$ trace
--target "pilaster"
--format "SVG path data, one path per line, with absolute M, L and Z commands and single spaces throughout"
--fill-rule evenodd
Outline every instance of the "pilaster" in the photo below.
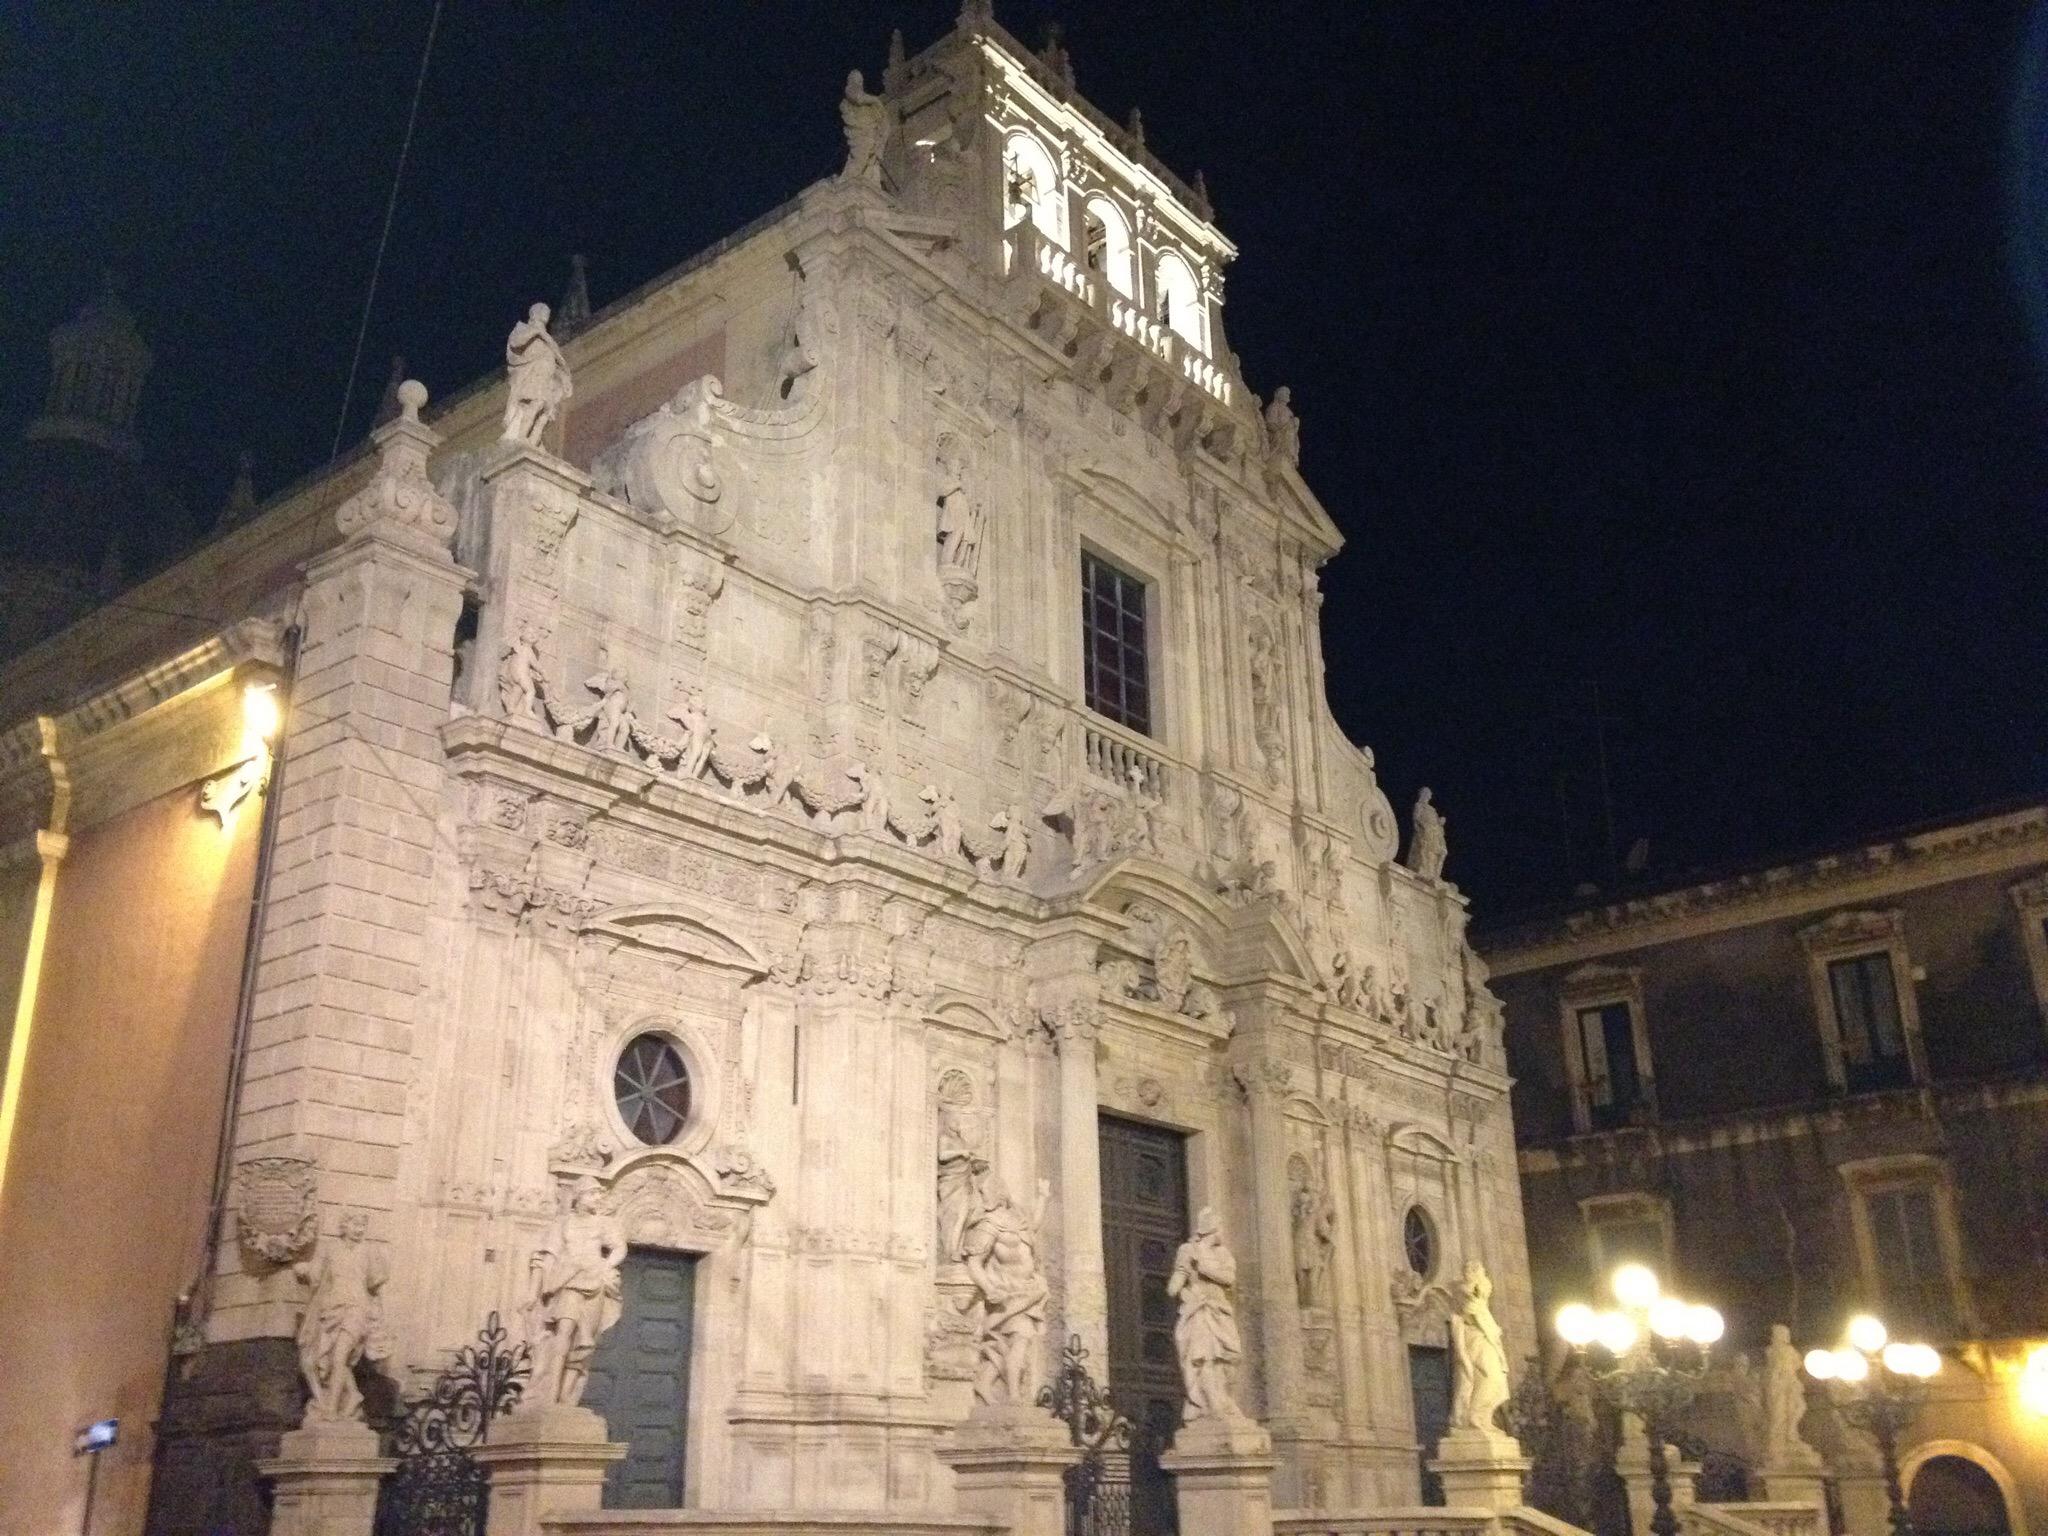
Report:
M 380 460 L 369 482 L 336 511 L 342 542 L 308 564 L 297 679 L 281 752 L 287 761 L 274 843 L 270 896 L 259 946 L 245 1079 L 235 1127 L 236 1160 L 285 1154 L 317 1163 L 321 1203 L 386 1213 L 395 1208 L 406 1096 L 431 963 L 425 936 L 433 900 L 433 854 L 445 769 L 437 732 L 448 716 L 453 640 L 466 574 L 449 556 L 455 513 L 427 479 L 426 458 L 438 439 L 417 417 L 426 391 L 410 380 L 399 391 L 404 413 L 375 434 Z M 299 1298 L 288 1269 L 242 1272 L 234 1245 L 221 1246 L 223 1265 L 208 1336 L 216 1340 L 290 1334 Z

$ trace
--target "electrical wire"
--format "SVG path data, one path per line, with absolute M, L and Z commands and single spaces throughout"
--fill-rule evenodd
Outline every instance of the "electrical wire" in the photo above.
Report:
M 404 136 L 387 202 L 382 228 L 356 339 L 329 460 L 330 465 L 338 458 L 351 404 L 370 318 L 416 124 L 424 84 L 445 0 L 435 0 L 423 49 Z

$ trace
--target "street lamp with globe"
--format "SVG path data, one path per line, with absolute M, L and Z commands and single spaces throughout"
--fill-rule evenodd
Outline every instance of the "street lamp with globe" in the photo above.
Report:
M 1890 1507 L 1890 1526 L 1895 1536 L 1913 1536 L 1912 1520 L 1903 1495 L 1897 1453 L 1898 1436 L 1910 1425 L 1927 1397 L 1927 1384 L 1941 1369 L 1941 1355 L 1929 1344 L 1892 1340 L 1881 1319 L 1862 1313 L 1848 1321 L 1844 1343 L 1832 1350 L 1813 1349 L 1804 1356 L 1805 1373 L 1821 1384 L 1846 1423 L 1869 1432 L 1878 1444 Z
M 1650 1527 L 1655 1536 L 1677 1536 L 1678 1523 L 1672 1507 L 1666 1446 L 1674 1418 L 1693 1400 L 1708 1367 L 1711 1347 L 1724 1334 L 1724 1321 L 1716 1309 L 1666 1293 L 1653 1270 L 1633 1262 L 1617 1269 L 1608 1281 L 1618 1307 L 1598 1311 L 1584 1303 L 1569 1303 L 1558 1312 L 1555 1323 L 1560 1338 L 1584 1359 L 1595 1391 L 1620 1411 L 1640 1417 L 1648 1433 L 1653 1509 Z

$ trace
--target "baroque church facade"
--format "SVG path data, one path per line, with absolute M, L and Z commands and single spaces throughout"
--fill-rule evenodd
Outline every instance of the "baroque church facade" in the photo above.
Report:
M 1169 1271 L 1205 1207 L 1237 1260 L 1238 1403 L 1272 1435 L 1276 1505 L 1328 1509 L 1414 1504 L 1447 1407 L 1447 1327 L 1467 1264 L 1483 1263 L 1513 1356 L 1536 1347 L 1499 1015 L 1426 804 L 1407 861 L 1370 752 L 1344 738 L 1324 702 L 1317 573 L 1341 537 L 1298 471 L 1298 425 L 1283 393 L 1261 408 L 1225 341 L 1222 269 L 1237 254 L 1192 188 L 1078 96 L 1062 55 L 1029 53 L 972 3 L 952 33 L 845 93 L 846 170 L 555 343 L 538 308 L 508 344 L 508 371 L 422 419 L 417 385 L 367 454 L 277 501 L 150 582 L 138 604 L 89 616 L 1 671 L 12 1008 L 0 1208 L 0 1287 L 51 1320 L 39 1394 L 107 1349 L 73 1312 L 122 1296 L 156 1324 L 130 1340 L 129 1466 L 109 1486 L 152 1531 L 261 1528 L 258 1464 L 298 1421 L 308 1276 L 357 1242 L 374 1257 L 376 1328 L 360 1373 L 415 1392 L 495 1313 L 517 1335 L 566 1206 L 598 1214 L 628 1247 L 586 1398 L 626 1449 L 607 1499 L 710 1509 L 948 1510 L 956 1490 L 940 1450 L 988 1384 L 974 1235 L 993 1211 L 1031 1234 L 1046 1288 L 1013 1389 L 1048 1381 L 1072 1339 L 1155 1451 L 1183 1412 Z M 66 928 L 118 908 L 79 849 L 134 863 L 146 909 L 157 859 L 124 854 L 140 815 L 165 839 L 231 841 L 219 881 L 185 897 L 198 1021 L 161 1070 L 193 1099 L 162 1144 L 188 1144 L 191 1188 L 154 1189 L 176 1158 L 138 1156 L 127 1179 L 81 1175 L 50 1122 L 119 1025 L 148 1039 L 152 998 L 102 1021 L 106 976 Z M 20 1257 L 76 1217 L 162 1197 L 185 1213 L 159 1255 L 80 1295 Z M 76 1500 L 67 1425 L 0 1472 L 0 1506 Z M 52 1432 L 14 1370 L 0 1374 L 9 1441 Z M 268 689 L 282 711 L 274 737 L 237 711 Z M 223 616 L 198 638 L 174 614 Z

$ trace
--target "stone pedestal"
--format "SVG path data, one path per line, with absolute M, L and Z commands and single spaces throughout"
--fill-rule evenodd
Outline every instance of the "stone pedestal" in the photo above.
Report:
M 1859 1464 L 1838 1473 L 1838 1487 L 1843 1527 L 1848 1536 L 1888 1536 L 1890 1529 L 1890 1500 L 1881 1470 Z
M 1648 1534 L 1655 1508 L 1648 1439 L 1639 1419 L 1625 1414 L 1622 1439 L 1615 1456 L 1615 1470 L 1624 1482 L 1633 1530 Z M 1682 1510 L 1696 1501 L 1699 1464 L 1682 1461 L 1677 1445 L 1665 1445 L 1665 1457 L 1672 1510 Z
M 1247 1417 L 1203 1418 L 1181 1427 L 1170 1450 L 1160 1456 L 1160 1467 L 1174 1476 L 1180 1530 L 1205 1536 L 1272 1536 L 1272 1475 L 1276 1462 L 1268 1432 Z
M 1808 1464 L 1796 1460 L 1784 1465 L 1766 1465 L 1756 1473 L 1757 1497 L 1767 1502 L 1803 1504 L 1819 1511 L 1820 1530 L 1826 1530 L 1827 1508 L 1825 1466 L 1815 1453 Z
M 1065 1426 L 1044 1409 L 1027 1404 L 994 1405 L 978 1404 L 937 1454 L 954 1471 L 958 1507 L 964 1513 L 982 1515 L 1007 1523 L 1012 1536 L 1065 1536 L 1064 1474 L 1081 1457 Z
M 541 1536 L 542 1520 L 553 1515 L 599 1509 L 606 1468 L 627 1454 L 626 1445 L 608 1442 L 605 1422 L 590 1409 L 563 1405 L 524 1407 L 493 1422 L 490 1441 L 472 1451 L 475 1459 L 489 1470 L 490 1484 L 487 1536 Z
M 278 1456 L 257 1462 L 257 1472 L 274 1486 L 271 1536 L 371 1536 L 380 1480 L 397 1465 L 395 1460 L 380 1455 L 378 1437 L 367 1425 L 353 1422 L 314 1423 L 282 1435 Z
M 1514 1437 L 1498 1431 L 1479 1428 L 1459 1428 L 1443 1435 L 1429 1469 L 1441 1478 L 1446 1506 L 1504 1511 L 1525 1505 L 1525 1481 L 1531 1463 Z

